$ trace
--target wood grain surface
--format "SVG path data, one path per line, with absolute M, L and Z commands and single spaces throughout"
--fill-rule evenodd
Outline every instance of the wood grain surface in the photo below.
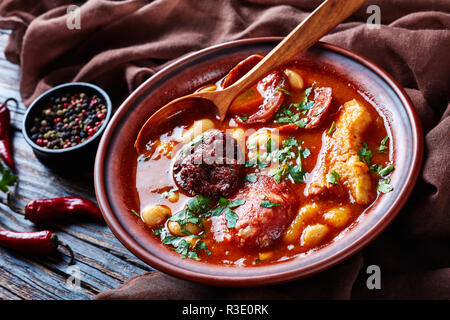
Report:
M 74 224 L 55 224 L 38 227 L 0 203 L 0 229 L 9 229 L 17 231 L 31 231 L 45 228 L 54 231 L 61 240 L 69 244 L 74 251 L 76 262 L 73 269 L 68 266 L 68 253 L 60 248 L 61 255 L 54 257 L 28 257 L 0 248 L 0 299 L 89 299 L 94 295 L 107 289 L 114 288 L 130 277 L 152 269 L 132 255 L 114 236 L 106 225 L 95 224 L 86 221 Z M 81 196 L 95 201 L 92 173 L 88 173 L 84 176 L 77 179 L 71 179 L 59 176 L 43 165 L 38 161 L 22 136 L 21 129 L 25 107 L 22 103 L 16 111 L 11 104 L 11 130 L 13 138 L 14 158 L 17 166 L 15 174 L 19 176 L 19 181 L 14 190 L 17 205 L 23 207 L 29 199 L 56 197 L 66 195 Z M 20 101 L 19 84 L 20 67 L 10 63 L 5 59 L 4 50 L 8 40 L 8 32 L 0 30 L 0 103 L 10 96 Z M 75 283 L 71 275 L 76 275 L 78 271 L 80 278 L 80 289 L 69 284 Z M 0 197 L 5 198 L 5 194 L 0 192 Z

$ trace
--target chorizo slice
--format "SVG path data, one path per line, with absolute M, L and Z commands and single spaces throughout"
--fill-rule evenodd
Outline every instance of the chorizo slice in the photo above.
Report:
M 235 120 L 240 124 L 244 125 L 258 123 L 264 123 L 271 119 L 280 108 L 284 101 L 285 95 L 289 88 L 286 76 L 281 71 L 274 71 L 258 82 L 256 86 L 245 92 L 234 101 L 230 107 L 229 113 L 236 115 Z M 248 115 L 245 119 L 241 117 L 242 113 Z M 251 93 L 249 96 L 249 90 Z
M 308 112 L 306 116 L 310 119 L 304 129 L 314 128 L 320 124 L 321 120 L 325 118 L 330 108 L 332 99 L 332 89 L 329 87 L 319 87 L 314 90 L 315 95 L 314 99 L 314 103 Z
M 248 72 L 255 66 L 263 59 L 263 56 L 259 55 L 252 55 L 237 64 L 227 75 L 223 80 L 221 84 L 222 88 L 226 88 L 230 86 L 236 82 Z

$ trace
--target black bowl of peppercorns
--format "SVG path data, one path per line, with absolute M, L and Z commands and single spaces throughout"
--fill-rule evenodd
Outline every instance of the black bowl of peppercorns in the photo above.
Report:
M 79 82 L 74 82 L 57 86 L 40 95 L 30 106 L 26 112 L 23 124 L 23 133 L 26 141 L 32 148 L 35 154 L 43 163 L 56 169 L 67 170 L 68 164 L 74 168 L 87 168 L 93 165 L 99 140 L 111 116 L 112 110 L 112 105 L 109 97 L 104 90 L 92 84 Z

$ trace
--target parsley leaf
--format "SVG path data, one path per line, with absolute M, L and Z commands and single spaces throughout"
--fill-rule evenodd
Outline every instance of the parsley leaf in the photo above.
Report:
M 242 205 L 245 204 L 246 200 L 244 199 L 236 199 L 238 200 L 231 201 L 228 205 L 229 208 L 234 208 Z
M 248 120 L 248 116 L 244 113 L 240 116 L 239 115 L 240 120 L 244 122 Z
M 261 207 L 269 208 L 274 207 L 280 206 L 282 205 L 278 203 L 274 203 L 269 200 L 263 200 L 260 204 Z
M 138 214 L 140 213 L 138 213 L 133 209 L 131 209 L 131 212 L 138 217 L 140 218 L 142 217 Z
M 17 180 L 19 178 L 18 177 L 12 174 L 10 169 L 6 169 L 0 162 L 0 171 L 2 175 L 0 182 L 0 190 L 6 193 L 7 192 L 9 191 L 9 186 L 13 186 Z
M 281 88 L 277 88 L 274 90 L 278 91 L 286 93 L 286 94 L 291 95 L 291 93 L 285 89 Z
M 327 133 L 327 135 L 331 136 L 332 134 L 335 130 L 335 121 L 333 121 L 329 130 Z
M 306 172 L 302 170 L 299 166 L 289 166 L 289 174 L 290 176 L 294 182 L 294 183 L 305 182 L 305 178 Z
M 338 181 L 340 178 L 339 174 L 335 171 L 332 172 L 326 175 L 326 181 L 333 184 L 339 185 L 339 183 Z
M 381 142 L 379 148 L 378 146 L 378 151 L 379 153 L 383 153 L 388 149 L 388 145 L 387 147 L 386 144 L 389 138 L 387 135 Z
M 294 113 L 289 109 L 293 106 L 297 106 L 296 107 L 298 106 L 294 104 L 291 104 L 288 108 L 284 107 L 281 108 L 279 112 L 276 113 L 275 118 L 275 122 L 278 123 L 287 123 L 294 124 L 300 127 L 305 127 L 309 119 L 308 118 L 304 118 L 300 119 L 301 114 L 299 113 Z M 298 108 L 303 108 L 299 106 Z
M 378 185 L 377 191 L 385 194 L 390 192 L 394 189 L 392 185 L 390 185 L 390 179 L 388 178 L 384 179 L 380 179 Z
M 235 212 L 228 207 L 226 207 L 225 210 L 225 217 L 227 221 L 227 227 L 230 228 L 234 228 L 236 225 L 237 221 L 239 217 L 236 212 Z
M 194 213 L 195 213 L 199 214 L 209 210 L 209 206 L 212 200 L 201 195 L 199 195 L 189 200 L 186 205 L 188 209 Z
M 386 176 L 392 172 L 395 168 L 393 165 L 387 165 L 384 169 L 381 165 L 377 164 L 373 164 L 370 166 L 370 170 L 380 175 L 381 176 Z
M 369 148 L 367 144 L 364 142 L 362 142 L 363 147 L 360 150 L 357 154 L 361 162 L 365 162 L 366 164 L 370 165 L 371 160 L 372 156 L 372 152 Z
M 246 175 L 244 179 L 245 181 L 252 182 L 252 183 L 256 182 L 258 178 L 256 174 L 252 173 L 247 175 Z
M 283 164 L 272 170 L 269 174 L 270 176 L 274 178 L 274 180 L 278 183 L 280 183 L 283 177 L 285 177 L 288 169 L 288 166 L 285 164 Z
M 310 150 L 307 148 L 305 148 L 302 153 L 302 157 L 305 159 L 311 154 Z
M 381 176 L 386 176 L 394 170 L 394 166 L 393 165 L 389 165 L 384 168 L 378 171 L 378 172 L 380 175 Z

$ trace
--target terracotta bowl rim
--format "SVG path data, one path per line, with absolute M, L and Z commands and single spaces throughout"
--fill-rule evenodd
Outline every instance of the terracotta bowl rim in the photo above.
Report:
M 392 221 L 398 214 L 410 196 L 419 175 L 422 162 L 423 150 L 423 137 L 421 123 L 412 102 L 400 84 L 386 71 L 366 58 L 352 51 L 330 43 L 319 42 L 314 46 L 337 53 L 349 58 L 366 67 L 387 83 L 400 100 L 407 114 L 411 125 L 412 137 L 412 146 L 416 151 L 412 156 L 411 164 L 405 180 L 407 184 L 403 185 L 399 194 L 376 224 L 357 241 L 337 252 L 313 264 L 305 266 L 302 270 L 296 269 L 268 275 L 249 276 L 218 276 L 198 272 L 194 270 L 189 270 L 171 264 L 147 251 L 131 237 L 118 221 L 108 202 L 104 180 L 104 161 L 111 134 L 119 122 L 123 114 L 127 112 L 130 106 L 152 82 L 156 81 L 172 69 L 180 66 L 199 56 L 218 50 L 235 46 L 269 42 L 280 42 L 283 37 L 262 37 L 237 40 L 215 45 L 189 54 L 175 61 L 158 72 L 148 79 L 129 95 L 112 117 L 101 139 L 96 157 L 94 173 L 95 192 L 99 206 L 109 227 L 122 244 L 136 256 L 153 267 L 168 274 L 184 279 L 211 285 L 234 287 L 244 287 L 268 285 L 287 282 L 307 277 L 325 270 L 347 259 L 362 249 L 378 236 Z

